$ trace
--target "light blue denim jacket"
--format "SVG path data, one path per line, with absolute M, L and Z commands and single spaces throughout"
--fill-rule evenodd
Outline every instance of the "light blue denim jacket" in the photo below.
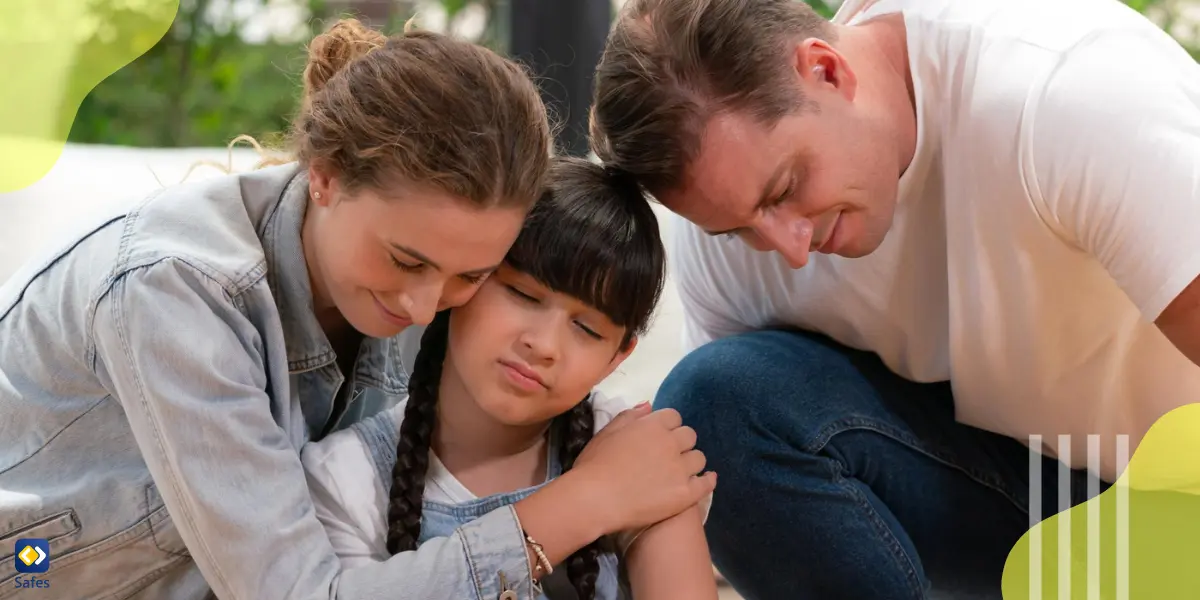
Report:
M 338 368 L 333 350 L 315 319 L 300 234 L 308 197 L 306 175 L 295 164 L 169 188 L 94 223 L 51 253 L 24 266 L 0 290 L 0 599 L 164 599 L 280 600 L 287 599 L 493 600 L 501 596 L 500 574 L 521 600 L 533 597 L 523 539 L 512 507 L 498 507 L 447 536 L 373 566 L 343 571 L 313 510 L 299 456 L 301 446 L 394 403 L 404 393 L 419 331 L 415 327 L 393 339 L 369 339 L 362 345 L 349 382 Z M 48 538 L 50 550 L 49 588 L 19 588 L 12 551 L 18 538 Z

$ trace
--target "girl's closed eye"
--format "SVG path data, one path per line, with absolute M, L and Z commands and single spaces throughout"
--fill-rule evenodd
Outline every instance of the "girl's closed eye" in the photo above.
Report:
M 513 285 L 505 283 L 504 286 L 508 291 L 520 300 L 536 304 L 540 303 L 539 299 L 522 291 Z
M 601 334 L 584 323 L 580 321 L 575 321 L 575 325 L 582 331 L 587 335 L 597 340 L 603 340 L 604 338 Z

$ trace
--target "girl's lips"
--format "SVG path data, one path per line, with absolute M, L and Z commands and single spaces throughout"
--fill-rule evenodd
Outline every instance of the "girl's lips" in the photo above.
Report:
M 548 388 L 547 387 L 541 377 L 532 369 L 526 365 L 514 362 L 502 360 L 499 362 L 506 377 L 510 382 L 520 389 L 530 392 Z

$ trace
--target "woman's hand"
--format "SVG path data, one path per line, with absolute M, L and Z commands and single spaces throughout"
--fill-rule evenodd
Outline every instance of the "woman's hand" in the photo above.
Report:
M 669 409 L 652 412 L 646 403 L 621 413 L 592 439 L 578 457 L 573 468 L 514 506 L 524 532 L 541 544 L 550 563 L 556 566 L 569 555 L 604 535 L 646 527 L 677 515 L 694 506 L 715 489 L 716 473 L 699 474 L 705 467 L 704 455 L 695 449 L 696 433 L 689 427 L 684 427 L 679 412 Z M 536 557 L 530 552 L 531 567 L 536 565 Z
M 604 521 L 603 534 L 646 527 L 681 513 L 714 491 L 717 475 L 711 472 L 699 476 L 705 465 L 705 456 L 695 448 L 697 437 L 694 429 L 682 425 L 682 418 L 676 410 L 667 409 L 650 412 L 649 405 L 642 405 L 621 413 L 592 439 L 576 460 L 572 473 L 592 488 L 591 510 Z

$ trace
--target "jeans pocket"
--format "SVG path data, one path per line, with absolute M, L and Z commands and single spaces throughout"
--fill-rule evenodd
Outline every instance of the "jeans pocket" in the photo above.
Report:
M 191 556 L 160 495 L 155 484 L 151 481 L 146 488 L 146 500 L 152 537 L 155 545 L 158 549 L 168 554 L 176 556 Z

